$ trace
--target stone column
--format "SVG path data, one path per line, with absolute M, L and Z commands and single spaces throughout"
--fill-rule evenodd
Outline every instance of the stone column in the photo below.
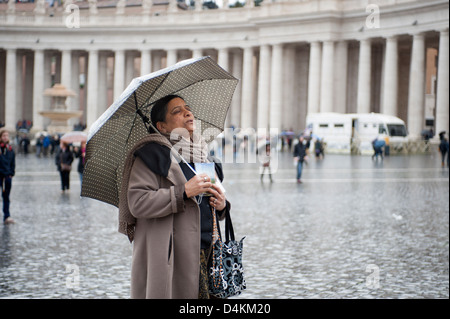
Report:
M 442 131 L 446 131 L 448 137 L 450 132 L 449 123 L 449 30 L 447 29 L 440 32 L 440 37 L 438 57 L 437 91 L 436 104 L 436 137 L 438 133 Z
M 43 93 L 45 89 L 43 80 L 45 76 L 44 73 L 44 53 L 42 49 L 38 49 L 34 51 L 34 60 L 33 83 L 33 130 L 39 131 L 43 130 L 43 116 L 38 113 L 44 110 L 44 102 Z
M 386 38 L 385 59 L 384 75 L 383 90 L 383 100 L 381 106 L 381 113 L 388 115 L 397 116 L 397 101 L 398 79 L 398 51 L 397 38 L 394 36 Z
M 252 87 L 253 89 L 253 83 L 252 79 L 253 75 L 252 73 L 253 65 L 253 47 L 244 47 L 243 60 L 242 84 L 241 105 L 241 128 L 245 130 L 246 129 L 251 127 L 251 120 L 254 114 L 252 114 L 253 94 Z
M 80 88 L 80 62 L 79 64 L 80 52 L 78 51 L 71 51 L 71 75 L 70 73 L 71 80 L 71 88 L 76 94 L 76 96 L 70 98 L 71 102 L 71 106 L 69 110 L 76 111 L 80 111 L 80 101 L 84 100 L 82 99 L 81 95 L 83 91 Z M 76 118 L 72 118 L 68 120 L 69 125 L 72 126 L 80 123 L 84 117 L 83 116 Z
M 258 107 L 257 116 L 257 129 L 269 129 L 269 113 L 270 91 L 270 82 L 271 60 L 271 54 L 269 45 L 264 44 L 260 47 L 259 68 L 258 91 L 258 99 L 257 103 Z
M 125 73 L 125 51 L 123 50 L 116 50 L 115 52 L 114 65 L 114 101 L 116 101 L 120 96 L 124 89 L 124 85 L 125 79 L 124 81 Z
M 357 106 L 357 113 L 370 113 L 371 87 L 371 39 L 365 39 L 360 41 L 359 61 L 358 76 Z
M 320 86 L 321 64 L 321 42 L 312 42 L 310 45 L 310 51 L 308 88 L 308 108 L 307 113 L 315 113 L 319 112 L 320 102 Z
M 199 58 L 203 56 L 203 50 L 201 49 L 195 49 L 191 52 L 193 52 L 192 55 L 193 58 Z
M 16 88 L 17 74 L 17 68 L 16 70 L 17 62 L 16 49 L 7 49 L 6 56 L 6 63 L 5 98 L 5 126 L 8 130 L 15 131 L 16 124 L 18 119 L 17 118 L 16 110 L 17 108 L 17 92 Z
M 347 94 L 347 89 L 348 55 L 348 41 L 339 41 L 336 45 L 335 51 L 334 80 L 334 88 L 333 90 L 334 94 L 333 99 L 334 101 L 333 112 L 344 113 L 346 112 Z
M 320 95 L 320 112 L 333 112 L 333 107 L 334 102 L 333 95 L 334 73 L 334 41 L 323 41 L 322 56 L 321 84 Z
M 107 65 L 108 53 L 102 53 L 99 55 L 98 72 L 98 86 L 97 91 L 98 89 L 97 104 L 97 116 L 99 116 L 109 107 L 108 102 L 108 90 L 107 85 L 108 87 L 107 69 Z
M 218 63 L 224 70 L 229 71 L 229 53 L 228 48 L 222 48 L 218 50 Z
M 65 87 L 69 89 L 73 89 L 71 83 L 71 73 L 72 63 L 71 50 L 62 50 L 61 72 L 61 84 L 65 86 Z M 71 103 L 71 98 L 67 98 L 66 101 L 66 105 L 68 106 L 68 110 L 70 109 Z
M 425 38 L 423 34 L 415 34 L 413 37 L 412 52 L 411 56 L 409 89 L 408 102 L 408 121 L 407 126 L 411 138 L 420 138 L 424 123 L 425 84 Z
M 86 122 L 88 128 L 97 120 L 98 114 L 97 116 L 98 110 L 98 74 L 99 56 L 97 50 L 89 50 L 88 72 L 87 87 L 87 91 Z
M 231 106 L 231 114 L 230 125 L 237 127 L 242 127 L 240 122 L 241 118 L 241 105 L 242 81 L 239 81 L 232 99 Z M 242 66 L 243 60 L 241 54 L 236 51 L 233 55 L 233 60 L 232 73 L 236 78 L 241 79 L 242 77 Z
M 131 82 L 134 77 L 134 62 L 135 56 L 134 52 L 127 52 L 129 53 L 125 55 L 125 75 L 124 88 L 126 88 L 130 82 Z
M 177 63 L 177 50 L 175 49 L 169 49 L 171 50 L 167 50 L 167 67 L 171 66 Z
M 141 68 L 140 70 L 141 76 L 151 73 L 152 68 L 152 64 L 151 62 L 152 58 L 151 54 L 151 50 L 142 50 L 141 53 Z
M 274 44 L 272 50 L 271 70 L 270 97 L 270 116 L 269 123 L 271 129 L 278 129 L 278 133 L 281 133 L 282 129 L 281 113 L 283 102 L 283 94 L 282 96 L 283 88 L 283 48 L 282 44 Z

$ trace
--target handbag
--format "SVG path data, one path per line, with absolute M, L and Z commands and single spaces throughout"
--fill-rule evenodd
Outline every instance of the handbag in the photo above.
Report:
M 61 153 L 60 158 L 60 163 L 61 171 L 64 172 L 70 172 L 71 170 L 71 164 L 69 164 L 63 163 L 63 157 Z
M 213 242 L 211 258 L 209 270 L 209 276 L 208 283 L 210 295 L 222 299 L 241 294 L 244 289 L 246 289 L 246 284 L 244 276 L 244 270 L 242 262 L 243 242 L 244 236 L 239 242 L 235 240 L 234 232 L 230 214 L 227 208 L 225 215 L 226 219 L 225 224 L 226 241 L 223 242 L 220 235 L 220 231 L 216 216 L 215 209 L 213 212 Z

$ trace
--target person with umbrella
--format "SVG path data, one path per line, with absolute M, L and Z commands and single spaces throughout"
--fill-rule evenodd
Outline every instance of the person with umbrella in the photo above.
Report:
M 189 166 L 193 163 L 209 162 L 206 145 L 201 137 L 194 135 L 195 125 L 194 116 L 191 109 L 180 96 L 169 95 L 156 102 L 151 112 L 151 122 L 158 132 L 152 129 L 153 133 L 144 138 L 129 152 L 125 162 L 120 202 L 127 203 L 122 212 L 119 221 L 131 220 L 134 225 L 134 243 L 132 269 L 131 294 L 133 298 L 208 298 L 206 265 L 212 241 L 212 208 L 216 209 L 220 217 L 230 205 L 221 189 L 215 184 L 211 183 L 211 177 L 204 174 L 195 175 Z M 170 153 L 173 146 L 183 151 L 183 156 L 191 164 L 172 162 Z M 219 165 L 215 165 L 217 176 L 222 179 L 223 175 Z M 200 195 L 205 193 L 210 193 L 208 200 Z
M 61 137 L 61 142 L 68 144 L 72 144 L 74 147 L 74 154 L 76 158 L 79 158 L 77 169 L 80 179 L 81 184 L 83 180 L 83 175 L 85 163 L 86 146 L 87 136 L 84 132 L 78 131 L 72 131 L 74 132 L 69 132 L 65 134 Z
M 224 130 L 224 124 L 238 80 L 222 68 L 208 56 L 181 61 L 172 66 L 134 79 L 120 96 L 91 126 L 88 134 L 81 196 L 97 199 L 119 208 L 119 232 L 124 233 L 133 244 L 133 255 L 131 281 L 131 298 L 208 298 L 207 282 L 208 276 L 206 269 L 210 246 L 212 209 L 218 212 L 229 212 L 230 205 L 223 192 L 213 183 L 224 178 L 220 166 L 215 164 L 215 174 L 201 174 L 198 166 L 211 166 L 206 143 L 211 141 Z M 204 136 L 199 136 L 196 132 L 202 132 Z

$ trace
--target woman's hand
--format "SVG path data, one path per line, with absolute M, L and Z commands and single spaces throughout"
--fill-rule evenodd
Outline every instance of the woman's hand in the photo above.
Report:
M 213 184 L 210 181 L 210 179 L 207 174 L 202 174 L 200 175 L 196 175 L 192 177 L 189 181 L 185 183 L 185 190 L 186 196 L 190 198 L 209 191 Z
M 213 184 L 212 183 L 212 188 L 208 189 L 208 192 L 212 194 L 210 198 L 210 206 L 215 208 L 219 211 L 223 210 L 226 206 L 226 199 L 225 195 L 222 191 L 217 185 Z

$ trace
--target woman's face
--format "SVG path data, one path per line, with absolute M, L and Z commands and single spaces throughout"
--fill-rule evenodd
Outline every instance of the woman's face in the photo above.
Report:
M 195 129 L 194 117 L 189 106 L 187 106 L 184 100 L 180 98 L 174 98 L 168 103 L 167 107 L 167 111 L 166 118 L 165 122 L 158 122 L 157 125 L 158 130 L 163 133 L 169 133 L 173 130 L 177 128 L 185 128 L 191 135 Z
M 4 132 L 1 136 L 1 140 L 0 141 L 5 144 L 9 142 L 9 134 L 8 132 Z

